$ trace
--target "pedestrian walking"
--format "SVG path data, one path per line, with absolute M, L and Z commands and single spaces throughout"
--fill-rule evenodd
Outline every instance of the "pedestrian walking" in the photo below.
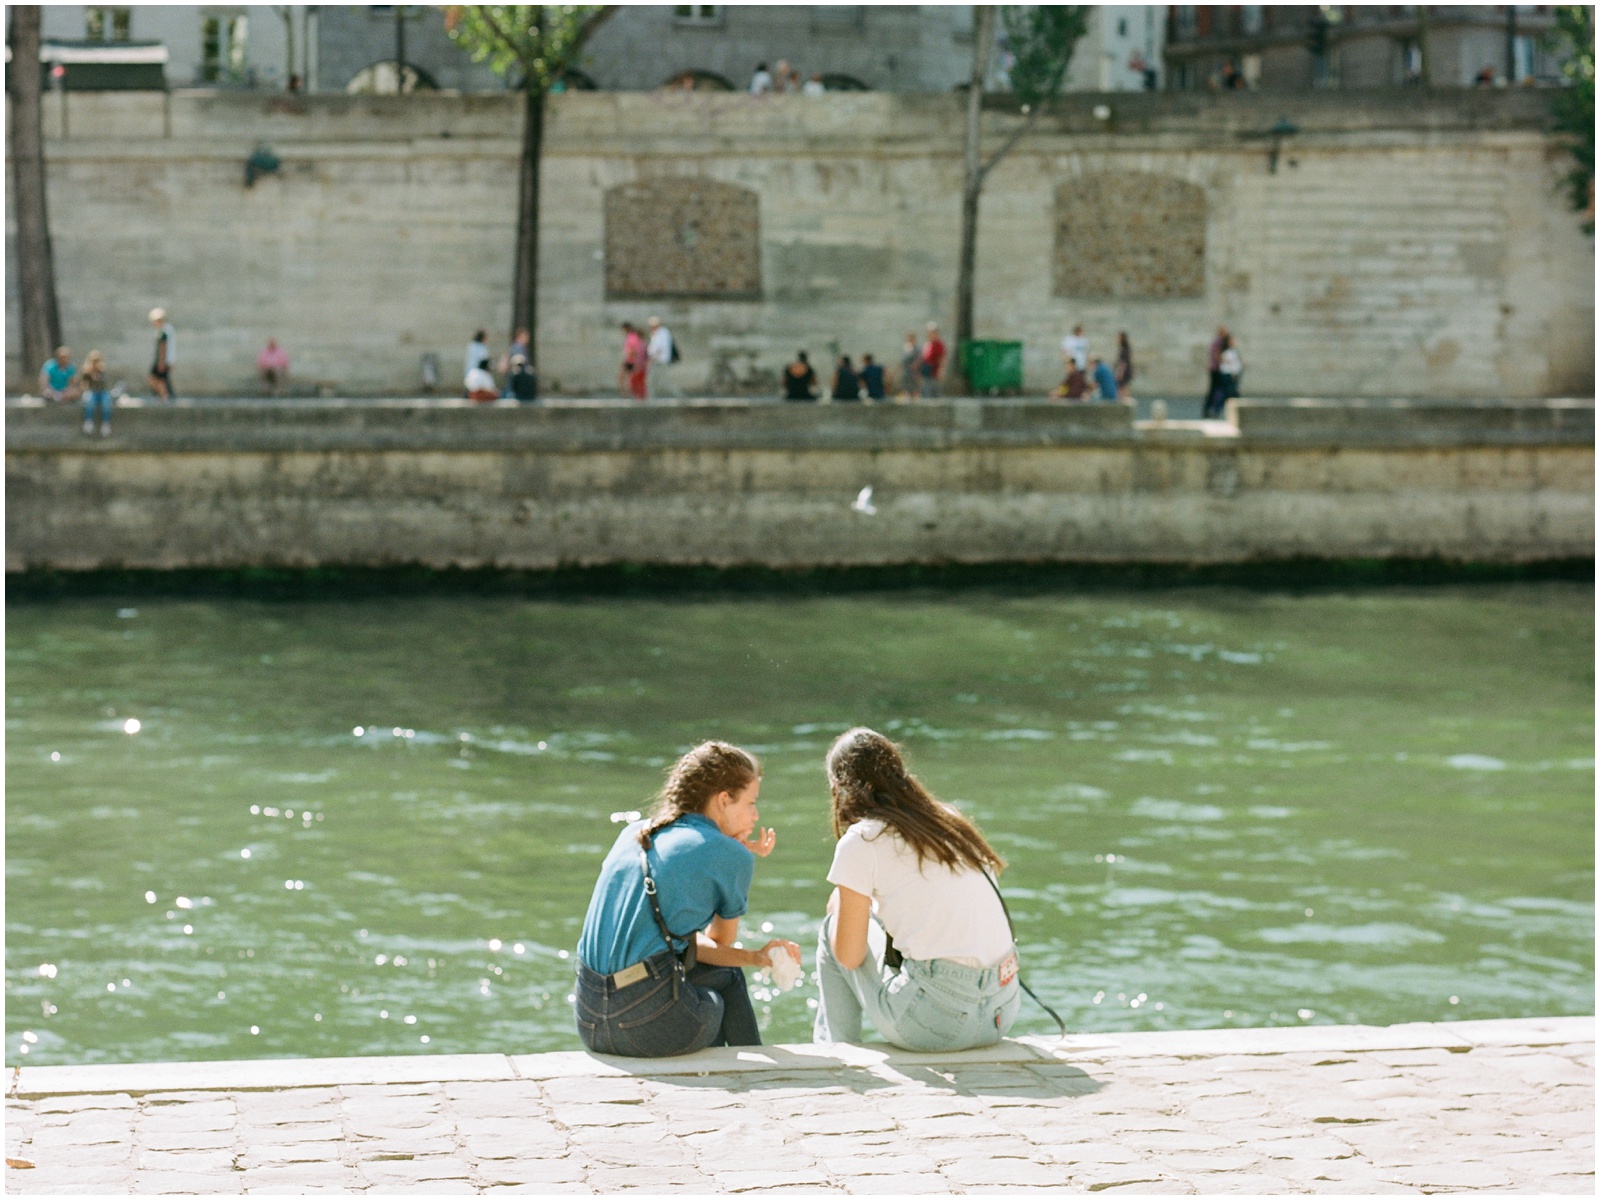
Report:
M 850 402 L 859 401 L 861 396 L 859 379 L 848 355 L 841 355 L 837 363 L 831 389 L 831 396 L 834 401 Z
M 1134 377 L 1134 366 L 1130 340 L 1126 331 L 1118 333 L 1118 347 L 1115 368 L 1118 398 L 1126 403 L 1132 400 L 1131 384 Z
M 175 361 L 175 340 L 165 309 L 158 307 L 151 310 L 148 319 L 155 332 L 153 361 L 147 378 L 158 399 L 169 403 L 175 399 L 175 390 L 171 376 L 171 369 Z
M 645 338 L 631 321 L 623 321 L 620 326 L 624 336 L 622 363 L 619 371 L 618 388 L 620 394 L 640 402 L 647 400 L 647 348 Z
M 813 401 L 817 399 L 815 371 L 809 363 L 806 350 L 797 351 L 796 360 L 787 366 L 784 373 L 784 400 L 789 401 Z
M 1212 397 L 1223 384 L 1220 375 L 1220 359 L 1229 335 L 1227 327 L 1219 325 L 1208 349 L 1208 378 L 1202 415 L 1209 414 Z
M 901 358 L 900 393 L 903 400 L 910 401 L 921 395 L 919 366 L 921 357 L 921 351 L 914 332 L 907 332 Z
M 681 359 L 671 332 L 658 317 L 652 316 L 647 322 L 650 333 L 646 348 L 647 366 L 647 394 L 650 399 L 658 399 L 667 396 L 677 396 L 678 391 L 670 376 L 671 366 Z
M 531 371 L 531 334 L 527 328 L 520 327 L 515 330 L 512 341 L 500 359 L 497 368 L 499 373 L 505 380 L 505 385 L 502 391 L 502 398 L 512 398 L 511 376 L 516 359 L 520 357 Z
M 286 351 L 270 336 L 265 347 L 257 357 L 256 364 L 264 395 L 276 395 L 281 384 L 285 381 L 289 365 L 289 358 Z
M 1235 341 L 1230 335 L 1220 357 L 1219 366 L 1223 379 L 1223 406 L 1227 400 L 1239 398 L 1240 393 L 1240 385 L 1244 368 L 1241 356 Z M 1222 415 L 1220 407 L 1217 416 Z
M 64 345 L 57 347 L 55 353 L 41 368 L 39 378 L 41 396 L 48 402 L 70 403 L 76 400 L 81 390 L 78 367 L 71 363 L 70 348 Z
M 1237 393 L 1238 381 L 1243 369 L 1242 359 L 1234 345 L 1231 335 L 1223 328 L 1214 346 L 1215 352 L 1215 365 L 1211 372 L 1211 382 L 1202 415 L 1204 419 L 1220 419 L 1227 400 Z
M 882 402 L 886 397 L 884 371 L 883 367 L 875 362 L 871 353 L 862 353 L 861 358 L 862 365 L 858 374 L 867 398 L 876 402 Z
M 89 435 L 94 433 L 97 421 L 101 436 L 109 436 L 111 431 L 112 407 L 112 395 L 106 381 L 106 367 L 102 353 L 96 349 L 89 352 L 85 359 L 81 374 L 84 397 L 83 418 L 83 433 Z
M 936 322 L 929 322 L 927 326 L 927 338 L 921 350 L 919 372 L 923 395 L 934 399 L 939 396 L 946 358 L 946 348 L 938 333 L 938 328 Z
M 1080 371 L 1085 370 L 1088 364 L 1088 339 L 1084 334 L 1082 325 L 1075 325 L 1071 333 L 1062 339 L 1062 353 L 1064 357 L 1070 357 L 1074 362 Z

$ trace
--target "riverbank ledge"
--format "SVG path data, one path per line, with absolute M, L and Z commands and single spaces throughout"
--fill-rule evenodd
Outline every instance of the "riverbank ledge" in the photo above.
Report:
M 622 1192 L 904 1194 L 1045 1192 L 1218 1193 L 1438 1193 L 1458 1190 L 1590 1195 L 1594 1189 L 1594 1020 L 1593 1016 L 1416 1024 L 1153 1032 L 1007 1040 L 990 1050 L 922 1055 L 869 1046 L 782 1046 L 711 1050 L 672 1060 L 628 1060 L 575 1052 L 16 1068 L 12 1074 L 6 1117 L 6 1192 L 267 1193 L 424 1191 L 437 1194 Z
M 420 403 L 219 404 L 118 409 L 112 437 L 83 436 L 75 407 L 6 409 L 7 572 L 408 566 L 524 570 L 619 565 L 803 568 L 958 563 L 1222 564 L 1295 559 L 1431 559 L 1482 564 L 1592 559 L 1594 540 L 1594 404 L 1585 400 L 1472 405 L 1305 402 L 1235 405 L 1236 421 L 1140 422 L 1123 406 L 956 400 L 906 405 L 798 405 L 713 400 L 644 406 L 599 401 L 484 408 Z

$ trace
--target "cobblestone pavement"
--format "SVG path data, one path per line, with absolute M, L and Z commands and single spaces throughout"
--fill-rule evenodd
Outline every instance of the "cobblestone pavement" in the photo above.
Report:
M 1586 1194 L 1594 1192 L 1593 1017 L 1409 1025 L 1151 1033 L 1008 1042 L 989 1051 L 923 1056 L 867 1047 L 792 1046 L 710 1051 L 676 1060 L 619 1060 L 574 1053 L 25 1068 L 13 1074 L 5 1125 L 8 1193 L 401 1193 L 828 1192 L 866 1195 L 1121 1190 L 1133 1193 L 1407 1193 L 1475 1190 Z

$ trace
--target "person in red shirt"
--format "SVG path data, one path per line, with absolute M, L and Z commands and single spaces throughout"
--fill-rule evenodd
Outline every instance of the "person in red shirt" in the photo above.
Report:
M 927 337 L 921 352 L 920 373 L 922 380 L 922 394 L 927 397 L 938 397 L 946 355 L 946 347 L 938 335 L 936 322 L 929 322 L 927 326 Z

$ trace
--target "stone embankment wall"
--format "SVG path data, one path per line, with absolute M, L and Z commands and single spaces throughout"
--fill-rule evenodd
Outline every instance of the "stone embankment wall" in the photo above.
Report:
M 1028 390 L 1042 392 L 1058 380 L 1060 337 L 1081 322 L 1097 354 L 1112 355 L 1116 330 L 1130 332 L 1142 395 L 1183 395 L 1203 390 L 1206 345 L 1220 321 L 1239 336 L 1253 395 L 1592 396 L 1594 352 L 1594 252 L 1563 196 L 1566 150 L 1550 138 L 1542 93 L 1375 93 L 1292 96 L 1086 95 L 1066 97 L 989 177 L 978 245 L 977 336 L 1024 341 Z M 508 326 L 521 106 L 514 96 L 290 97 L 184 92 L 48 96 L 49 197 L 65 335 L 78 354 L 97 346 L 139 391 L 150 356 L 146 310 L 166 306 L 176 326 L 175 382 L 191 395 L 254 391 L 253 358 L 270 335 L 288 347 L 298 384 L 348 395 L 415 392 L 423 353 L 438 355 L 442 390 L 454 392 L 468 335 L 482 325 L 500 349 Z M 754 97 L 726 94 L 569 93 L 551 99 L 543 190 L 540 357 L 546 382 L 569 394 L 608 394 L 615 385 L 621 319 L 666 318 L 684 350 L 678 384 L 694 393 L 775 392 L 778 370 L 803 345 L 825 369 L 832 354 L 869 352 L 896 363 L 905 332 L 953 319 L 963 122 L 957 97 L 866 94 Z M 246 188 L 244 162 L 259 143 L 271 147 L 282 167 Z M 7 346 L 20 345 L 14 254 L 7 254 Z M 986 119 L 990 147 L 1020 118 L 995 109 Z M 12 391 L 31 386 L 36 365 L 6 361 Z
M 486 409 L 379 406 L 273 409 L 226 406 L 122 410 L 113 439 L 81 437 L 74 412 L 13 408 L 7 412 L 6 497 L 7 570 L 342 565 L 532 568 L 620 563 L 797 566 L 966 562 L 1232 562 L 1285 558 L 1418 557 L 1507 562 L 1592 557 L 1594 540 L 1594 407 L 1574 405 L 1415 409 L 1240 407 L 1238 436 L 1134 426 L 1125 407 L 954 402 L 916 406 L 578 406 Z M 852 506 L 868 485 L 871 504 Z

